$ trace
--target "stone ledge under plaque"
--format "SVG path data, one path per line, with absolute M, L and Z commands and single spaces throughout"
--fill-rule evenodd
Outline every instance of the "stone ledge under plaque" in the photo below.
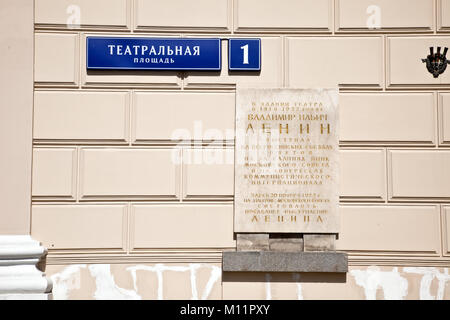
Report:
M 346 253 L 336 252 L 288 252 L 266 251 L 253 252 L 239 251 L 234 252 L 223 252 L 223 257 L 222 264 L 223 272 L 319 272 L 342 273 L 348 272 L 348 257 Z

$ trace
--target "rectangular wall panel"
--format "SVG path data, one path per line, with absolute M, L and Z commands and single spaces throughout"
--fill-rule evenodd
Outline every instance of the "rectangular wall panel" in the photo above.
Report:
M 136 148 L 129 149 L 119 148 L 101 149 L 103 148 L 84 148 L 81 150 L 80 179 L 80 196 L 85 199 L 100 198 L 128 198 L 133 199 L 137 198 L 152 199 L 176 199 L 179 195 L 179 165 L 175 162 L 180 150 L 172 149 L 158 149 Z
M 336 245 L 338 250 L 354 251 L 394 253 L 417 254 L 438 254 L 440 250 L 439 223 L 439 206 L 349 206 L 340 206 L 341 220 L 341 231 Z
M 174 0 L 157 1 L 137 0 L 135 3 L 135 28 L 139 30 L 191 30 L 196 31 L 204 29 L 209 29 L 225 31 L 229 29 L 229 16 L 231 13 L 231 0 L 198 0 L 194 1 Z
M 209 248 L 234 247 L 233 234 L 233 206 L 231 205 L 161 205 L 133 205 L 132 210 L 132 249 L 159 248 Z
M 443 223 L 442 227 L 443 231 L 443 240 L 444 246 L 443 251 L 444 255 L 450 255 L 450 207 L 448 206 L 444 206 L 442 207 L 443 215 Z
M 341 143 L 351 143 L 389 144 L 434 144 L 436 141 L 436 112 L 434 93 L 341 93 L 339 98 L 340 110 L 340 139 Z
M 437 52 L 437 46 L 441 47 L 441 54 L 445 47 L 450 47 L 450 37 L 446 36 L 431 36 L 429 37 L 387 37 L 388 48 L 387 55 L 387 72 L 388 86 L 396 87 L 417 86 L 437 87 L 450 84 L 450 74 L 448 71 L 441 74 L 438 78 L 434 78 L 432 74 L 427 70 L 426 63 L 422 62 L 422 59 L 426 59 L 430 52 L 430 47 L 434 47 L 434 52 Z
M 333 2 L 329 0 L 317 0 L 313 1 L 307 0 L 267 0 L 263 1 L 255 0 L 234 0 L 234 16 L 235 30 L 242 32 L 252 31 L 256 32 L 276 30 L 279 31 L 294 31 L 298 30 L 305 31 L 330 31 L 331 27 L 331 14 Z
M 183 197 L 187 199 L 232 199 L 234 194 L 234 149 L 206 148 L 201 149 L 191 149 L 183 150 Z
M 42 243 L 46 247 L 52 249 L 124 249 L 126 245 L 126 206 L 119 204 L 117 205 L 33 205 L 32 210 L 32 225 L 31 236 Z
M 286 64 L 285 75 L 288 87 L 335 87 L 339 85 L 346 86 L 382 87 L 383 70 L 382 65 L 383 60 L 382 45 L 382 38 L 378 37 L 342 37 L 338 38 L 324 37 L 317 38 L 307 37 L 288 37 L 286 40 Z
M 77 152 L 75 148 L 34 148 L 33 153 L 33 166 L 32 171 L 33 175 L 32 182 L 32 195 L 34 199 L 50 199 L 52 198 L 62 200 L 74 200 L 76 196 L 76 183 L 77 161 Z
M 433 0 L 336 0 L 337 16 L 337 29 L 341 31 L 353 31 L 357 30 L 366 31 L 388 31 L 432 31 L 434 27 L 434 9 Z
M 391 150 L 388 152 L 390 167 L 390 189 L 389 193 L 390 199 L 406 200 L 410 199 L 423 200 L 450 199 L 450 150 Z
M 129 95 L 125 92 L 101 92 L 57 91 L 36 91 L 34 97 L 34 121 L 33 136 L 36 142 L 55 142 L 59 143 L 79 141 L 87 142 L 91 141 L 116 142 L 127 142 L 129 134 Z
M 443 93 L 439 95 L 439 130 L 440 144 L 445 145 L 450 145 L 450 93 Z
M 450 31 L 450 0 L 438 0 L 438 9 L 439 7 L 438 16 L 438 24 L 439 30 L 446 31 Z
M 365 150 L 341 150 L 339 155 L 340 165 L 340 171 L 339 175 L 340 185 L 340 196 L 342 200 L 357 200 L 380 201 L 386 199 L 386 193 L 385 152 L 381 149 Z
M 133 99 L 134 103 L 133 110 L 133 140 L 137 142 L 165 142 L 173 140 L 194 140 L 198 141 L 203 140 L 234 140 L 235 106 L 235 96 L 233 93 L 213 92 L 136 92 Z
M 34 79 L 37 84 L 60 86 L 77 86 L 79 81 L 79 40 L 78 35 L 74 34 L 42 33 L 35 33 L 35 40 Z
M 89 28 L 129 29 L 129 8 L 129 0 L 36 0 L 35 3 L 35 23 L 38 27 L 45 28 L 66 28 L 70 29 Z

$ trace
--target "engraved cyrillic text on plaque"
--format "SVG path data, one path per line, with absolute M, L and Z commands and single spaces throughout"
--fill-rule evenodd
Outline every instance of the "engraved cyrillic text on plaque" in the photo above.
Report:
M 258 89 L 238 88 L 236 95 L 236 132 L 235 165 L 235 232 L 242 233 L 248 232 L 301 233 L 339 233 L 338 199 L 339 195 L 338 180 L 339 167 L 338 162 L 338 89 Z

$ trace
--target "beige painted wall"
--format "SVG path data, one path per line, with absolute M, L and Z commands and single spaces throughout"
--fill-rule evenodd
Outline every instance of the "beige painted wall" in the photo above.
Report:
M 0 2 L 0 50 L 1 54 L 0 67 L 0 146 L 1 153 L 0 160 L 0 234 L 30 234 L 31 187 L 32 127 L 33 93 L 33 59 L 34 41 L 33 32 L 34 24 L 32 0 L 5 0 Z
M 35 0 L 35 65 L 32 235 L 49 247 L 49 274 L 57 274 L 69 264 L 85 261 L 128 265 L 163 263 L 174 263 L 188 271 L 191 263 L 219 264 L 222 250 L 234 247 L 232 223 L 233 163 L 225 160 L 233 157 L 234 95 L 236 85 L 295 87 L 340 87 L 341 205 L 342 231 L 336 247 L 350 254 L 351 271 L 346 284 L 328 286 L 331 298 L 350 288 L 349 298 L 373 297 L 357 284 L 358 270 L 363 273 L 358 279 L 385 272 L 403 284 L 403 277 L 412 286 L 421 286 L 423 273 L 431 272 L 436 279 L 446 279 L 447 269 L 416 269 L 420 266 L 439 268 L 450 265 L 450 70 L 435 80 L 421 61 L 429 52 L 429 46 L 450 47 L 450 0 L 370 0 L 277 1 L 235 0 L 191 1 L 187 7 L 182 0 L 160 2 L 139 0 L 88 1 Z M 262 71 L 258 74 L 237 74 L 227 72 L 227 40 L 222 40 L 223 66 L 221 74 L 194 72 L 86 72 L 85 41 L 87 35 L 165 36 L 182 37 L 258 37 L 262 39 Z M 170 139 L 173 131 L 180 128 L 202 131 L 217 129 L 223 133 L 223 140 L 203 148 L 180 145 Z M 245 287 L 247 276 L 226 281 L 208 297 L 231 297 Z M 274 283 L 270 296 L 296 298 L 298 278 L 285 286 Z M 368 5 L 376 5 L 381 11 L 380 29 L 367 28 Z M 322 285 L 305 282 L 303 297 L 319 299 Z M 265 283 L 272 283 L 268 280 L 255 279 L 254 298 L 267 296 Z M 214 156 L 224 159 L 223 163 L 199 164 L 188 161 L 196 155 L 202 158 Z M 448 280 L 436 280 L 432 287 L 444 286 L 444 294 L 430 293 L 435 297 L 448 298 Z M 94 297 L 93 270 L 84 296 Z M 415 289 L 403 298 L 426 297 Z M 375 298 L 388 298 L 390 293 L 375 292 Z M 75 21 L 79 11 L 80 26 L 66 25 Z M 181 157 L 181 164 L 172 163 L 171 156 Z M 367 268 L 368 264 L 381 266 L 378 270 Z M 155 298 L 155 293 L 148 292 L 144 297 Z M 133 290 L 129 278 L 125 289 Z M 232 142 L 225 149 L 222 141 Z
M 220 264 L 214 263 L 165 263 L 91 264 L 80 263 L 71 265 L 52 265 L 47 268 L 47 274 L 51 277 L 54 286 L 53 295 L 55 300 L 64 299 L 192 299 L 198 300 L 209 299 L 246 300 L 250 299 L 261 300 L 271 299 L 310 300 L 318 299 L 325 300 L 357 300 L 366 299 L 370 300 L 381 299 L 397 300 L 402 299 L 450 299 L 450 277 L 448 268 L 379 266 L 365 267 L 350 267 L 348 274 L 290 273 L 221 273 Z

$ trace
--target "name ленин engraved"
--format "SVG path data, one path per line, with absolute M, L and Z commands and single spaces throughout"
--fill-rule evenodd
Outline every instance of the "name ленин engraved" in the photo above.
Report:
M 339 228 L 338 203 L 338 89 L 238 89 L 236 96 L 235 202 L 235 232 L 258 232 L 337 233 Z

